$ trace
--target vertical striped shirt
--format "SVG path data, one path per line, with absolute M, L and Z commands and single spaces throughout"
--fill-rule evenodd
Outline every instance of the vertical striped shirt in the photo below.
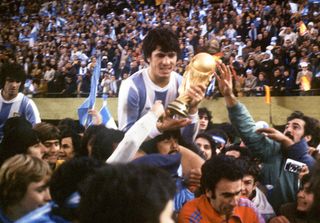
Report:
M 23 117 L 27 120 L 33 125 L 37 123 L 41 122 L 39 112 L 34 102 L 26 96 L 21 93 L 17 93 L 19 94 L 14 98 L 8 101 L 3 98 L 2 95 L 2 89 L 0 92 L 0 141 L 2 140 L 3 136 L 3 127 L 6 120 L 12 117 L 22 116 Z

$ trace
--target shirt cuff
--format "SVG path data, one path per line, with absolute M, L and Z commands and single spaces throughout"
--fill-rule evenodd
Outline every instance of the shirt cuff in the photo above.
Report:
M 191 124 L 197 123 L 199 120 L 198 112 L 194 113 L 196 114 L 189 114 L 188 118 L 191 119 Z

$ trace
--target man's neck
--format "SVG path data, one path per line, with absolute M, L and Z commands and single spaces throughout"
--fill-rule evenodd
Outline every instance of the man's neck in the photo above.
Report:
M 156 85 L 160 87 L 164 87 L 169 83 L 170 79 L 171 78 L 158 78 L 154 75 L 151 73 L 151 69 L 149 67 L 148 72 L 148 74 L 151 81 Z

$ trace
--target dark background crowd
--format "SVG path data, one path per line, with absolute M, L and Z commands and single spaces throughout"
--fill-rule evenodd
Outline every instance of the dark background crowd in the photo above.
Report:
M 147 65 L 141 54 L 141 43 L 148 30 L 157 26 L 170 26 L 179 36 L 181 53 L 178 58 L 177 71 L 182 74 L 190 60 L 197 52 L 213 50 L 223 52 L 222 60 L 227 64 L 231 64 L 236 74 L 234 89 L 238 96 L 263 96 L 265 92 L 265 85 L 271 86 L 272 96 L 307 95 L 319 95 L 320 82 L 319 65 L 319 3 L 315 1 L 268 1 L 264 0 L 252 1 L 155 1 L 87 1 L 83 0 L 41 1 L 19 1 L 5 0 L 0 2 L 0 61 L 14 61 L 22 64 L 26 72 L 25 94 L 40 97 L 79 97 L 89 95 L 94 56 L 101 55 L 102 59 L 99 92 L 107 92 L 110 97 L 116 97 L 122 80 Z M 208 98 L 220 95 L 218 91 L 211 88 L 206 92 Z

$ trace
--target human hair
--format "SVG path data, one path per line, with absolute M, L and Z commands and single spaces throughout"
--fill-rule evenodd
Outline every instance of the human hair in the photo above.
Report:
M 6 208 L 7 207 L 15 204 L 21 200 L 24 196 L 27 190 L 29 184 L 33 182 L 38 182 L 51 175 L 51 170 L 48 163 L 38 158 L 23 154 L 19 154 L 10 158 L 4 162 L 0 169 L 0 197 L 2 208 Z
M 180 53 L 179 42 L 177 35 L 170 29 L 161 27 L 156 27 L 148 32 L 142 43 L 142 49 L 144 56 L 145 61 L 148 62 L 148 58 L 150 58 L 153 51 L 155 51 L 159 46 L 161 51 L 166 52 L 176 52 L 178 57 Z
M 103 162 L 107 160 L 111 155 L 114 151 L 115 147 L 116 144 L 120 143 L 123 138 L 124 138 L 124 134 L 122 131 L 118 130 L 105 128 L 99 131 L 90 143 L 92 149 L 91 150 L 91 157 L 92 157 Z
M 123 165 L 106 166 L 97 171 L 97 173 L 90 177 L 82 187 L 79 214 L 81 223 L 91 223 L 93 218 L 96 223 L 106 223 L 110 222 L 115 223 L 131 222 L 148 223 L 154 223 L 159 222 L 159 216 L 169 201 L 173 199 L 175 191 L 175 183 L 168 173 L 160 169 L 154 167 L 131 164 Z
M 102 130 L 106 128 L 104 125 L 91 125 L 86 129 L 82 138 L 81 149 L 79 152 L 79 155 L 82 156 L 88 156 L 89 152 L 88 151 L 88 144 L 94 140 L 97 134 Z
M 208 160 L 204 163 L 201 169 L 202 175 L 200 181 L 201 185 L 201 189 L 204 194 L 207 191 L 212 191 L 214 196 L 215 187 L 221 179 L 226 179 L 231 181 L 235 181 L 240 180 L 243 178 L 244 174 L 243 165 L 241 165 L 241 161 L 232 157 L 220 154 L 216 156 L 213 156 Z
M 261 170 L 257 164 L 251 161 L 245 160 L 243 160 L 243 162 L 244 168 L 243 166 L 244 171 L 244 175 L 249 175 L 253 177 L 254 181 L 255 182 L 259 181 L 260 173 L 261 175 Z
M 26 74 L 23 68 L 20 64 L 14 63 L 7 63 L 9 62 L 2 64 L 0 71 L 0 88 L 3 88 L 7 79 L 8 79 L 21 82 L 20 88 L 19 91 L 20 91 L 23 89 L 24 83 L 26 79 Z
M 148 154 L 157 153 L 159 153 L 157 145 L 160 142 L 164 140 L 172 138 L 176 139 L 178 144 L 183 146 L 188 147 L 187 143 L 182 139 L 181 134 L 179 129 L 177 130 L 171 130 L 165 131 L 160 135 L 159 135 L 154 138 L 144 142 L 140 147 L 141 150 Z
M 44 122 L 42 122 L 37 124 L 32 128 L 36 131 L 37 131 L 40 141 L 43 143 L 48 140 L 56 140 L 56 139 L 60 140 L 61 134 L 60 136 L 60 131 L 57 127 L 52 124 Z
M 242 146 L 236 144 L 232 144 L 232 145 L 225 147 L 222 149 L 221 153 L 225 154 L 229 151 L 238 151 L 240 153 L 240 157 L 238 157 L 245 160 L 249 160 L 248 161 L 252 159 L 252 155 L 250 149 L 249 151 L 248 147 Z
M 70 160 L 63 163 L 53 174 L 50 181 L 50 192 L 53 200 L 59 207 L 54 209 L 54 214 L 62 217 L 67 220 L 71 221 L 78 218 L 77 210 L 78 204 L 70 203 L 70 198 L 73 193 L 78 192 L 81 184 L 87 177 L 91 175 L 99 168 L 104 164 L 92 158 L 86 157 L 81 157 L 77 158 L 74 158 Z
M 60 130 L 63 128 L 67 128 L 71 129 L 77 133 L 80 134 L 80 133 L 84 133 L 85 129 L 84 126 L 79 123 L 79 121 L 77 121 L 71 118 L 65 118 L 61 120 L 60 120 L 57 126 Z
M 295 119 L 300 119 L 304 121 L 305 122 L 304 131 L 304 136 L 310 135 L 312 137 L 308 144 L 310 146 L 316 147 L 319 144 L 320 140 L 320 124 L 319 120 L 316 119 L 305 115 L 300 111 L 295 111 L 287 118 L 287 122 L 292 120 Z
M 0 152 L 0 166 L 7 159 L 15 155 L 20 154 L 28 154 L 28 148 L 40 142 L 36 131 L 32 129 L 32 124 L 22 117 L 13 117 L 8 119 L 7 119 L 4 125 L 4 135 L 1 143 Z

